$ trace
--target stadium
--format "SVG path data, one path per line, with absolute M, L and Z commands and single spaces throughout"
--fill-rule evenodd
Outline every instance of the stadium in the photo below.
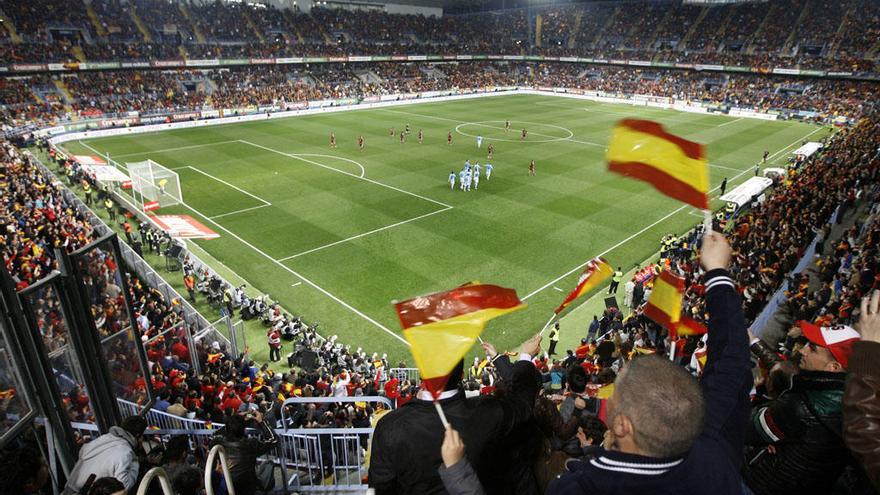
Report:
M 394 3 L 353 0 L 10 0 L 0 5 L 0 180 L 3 217 L 0 351 L 0 494 L 498 493 L 869 494 L 880 492 L 877 385 L 880 333 L 880 108 L 880 0 L 398 0 Z

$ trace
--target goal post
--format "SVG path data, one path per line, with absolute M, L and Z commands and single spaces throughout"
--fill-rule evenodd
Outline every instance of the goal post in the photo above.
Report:
M 151 160 L 126 164 L 132 184 L 132 194 L 134 198 L 145 213 L 154 209 L 171 206 L 183 203 L 179 177 L 177 173 Z

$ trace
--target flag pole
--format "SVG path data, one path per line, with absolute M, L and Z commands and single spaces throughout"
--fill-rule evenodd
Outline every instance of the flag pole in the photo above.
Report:
M 712 212 L 708 209 L 704 209 L 704 231 L 703 236 L 707 235 L 708 233 L 712 231 L 713 222 L 712 217 Z
M 541 336 L 544 332 L 549 326 L 557 316 L 556 312 L 551 317 L 545 324 L 539 333 Z
M 450 424 L 447 419 L 441 406 L 440 402 L 435 399 L 433 403 L 436 410 L 445 429 L 450 428 Z

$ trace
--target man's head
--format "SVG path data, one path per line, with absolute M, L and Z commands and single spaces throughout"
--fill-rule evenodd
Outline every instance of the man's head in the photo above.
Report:
M 122 420 L 121 428 L 132 435 L 135 439 L 140 440 L 147 426 L 147 422 L 145 418 L 139 415 L 133 415 Z
M 89 490 L 88 495 L 125 495 L 126 491 L 125 485 L 113 477 L 105 477 L 96 479 Z
M 820 327 L 801 320 L 798 324 L 808 342 L 800 350 L 800 369 L 811 371 L 845 372 L 852 349 L 852 344 L 861 338 L 858 332 L 851 327 L 845 325 L 832 327 Z
M 584 393 L 588 379 L 584 368 L 578 365 L 574 365 L 567 370 L 566 382 L 570 391 L 576 394 L 580 394 Z
M 614 436 L 615 446 L 625 452 L 660 458 L 669 458 L 682 455 L 689 450 L 702 430 L 705 412 L 704 398 L 696 381 L 682 368 L 661 357 L 648 355 L 633 360 L 617 377 L 614 393 L 608 403 L 608 425 Z

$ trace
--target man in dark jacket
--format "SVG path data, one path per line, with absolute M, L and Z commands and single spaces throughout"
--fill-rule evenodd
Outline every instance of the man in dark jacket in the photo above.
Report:
M 614 392 L 608 403 L 608 444 L 589 462 L 569 461 L 569 472 L 551 482 L 547 494 L 650 494 L 654 495 L 725 494 L 742 494 L 742 482 L 738 472 L 742 445 L 742 432 L 748 416 L 748 393 L 752 385 L 746 329 L 740 299 L 726 270 L 730 259 L 730 247 L 720 234 L 710 232 L 703 240 L 702 263 L 707 272 L 704 278 L 706 305 L 709 313 L 708 358 L 700 385 L 684 369 L 659 356 L 643 356 L 632 361 L 617 378 Z
M 501 397 L 485 396 L 466 399 L 460 389 L 464 365 L 456 366 L 440 398 L 439 402 L 451 426 L 457 430 L 467 448 L 467 460 L 477 473 L 487 493 L 500 493 L 504 490 L 496 484 L 504 467 L 495 462 L 489 447 L 506 437 L 508 433 L 531 418 L 534 401 L 540 387 L 539 379 L 530 359 L 540 351 L 540 335 L 523 344 L 520 360 L 513 365 L 511 392 Z M 377 495 L 394 494 L 446 494 L 438 469 L 441 463 L 441 447 L 445 432 L 430 393 L 422 390 L 416 398 L 398 409 L 387 414 L 378 422 L 372 439 L 369 485 L 376 490 Z
M 853 345 L 853 353 L 849 361 L 848 375 L 843 404 L 845 441 L 850 450 L 859 461 L 868 478 L 876 490 L 880 493 L 880 437 L 877 433 L 880 429 L 880 403 L 877 399 L 880 394 L 880 348 L 880 291 L 874 291 L 869 302 L 867 297 L 863 299 L 858 329 L 863 339 Z
M 253 495 L 257 489 L 268 488 L 260 485 L 267 480 L 260 480 L 256 472 L 257 458 L 267 453 L 277 445 L 277 438 L 274 432 L 263 420 L 263 416 L 258 410 L 244 416 L 240 415 L 231 416 L 226 419 L 224 428 L 218 432 L 212 443 L 221 445 L 225 448 L 234 488 L 237 495 Z M 247 421 L 253 419 L 261 433 L 260 438 L 250 438 L 245 435 Z
M 774 400 L 755 406 L 752 411 L 752 423 L 746 433 L 746 464 L 743 471 L 744 482 L 758 495 L 796 494 L 800 495 L 829 493 L 850 459 L 843 437 L 842 424 L 842 399 L 845 386 L 846 370 L 853 343 L 860 339 L 856 330 L 846 326 L 822 328 L 802 321 L 800 325 L 807 342 L 800 351 L 799 373 L 793 377 L 791 387 Z M 752 348 L 765 366 L 774 356 L 762 341 L 753 338 Z

